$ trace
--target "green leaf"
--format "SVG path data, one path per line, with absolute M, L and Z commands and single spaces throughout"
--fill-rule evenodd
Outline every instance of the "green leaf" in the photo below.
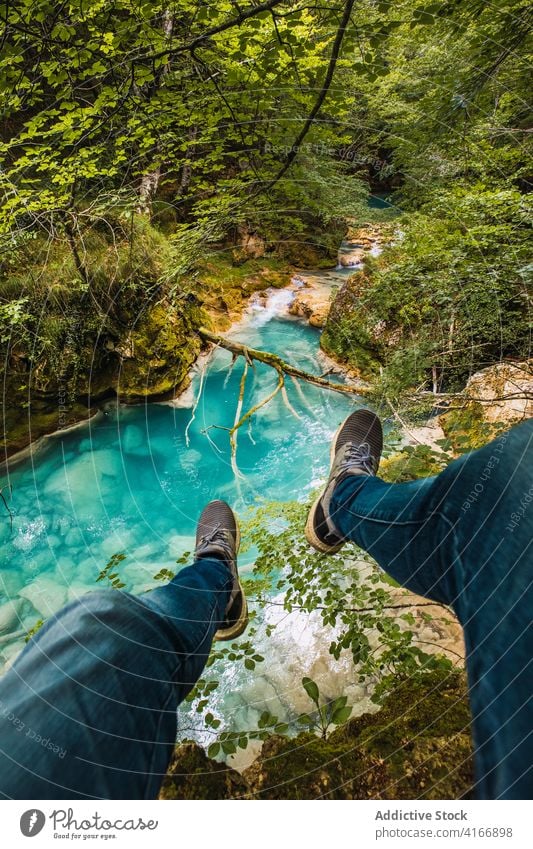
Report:
M 335 710 L 332 715 L 330 720 L 332 724 L 337 725 L 342 724 L 348 720 L 351 715 L 352 711 L 352 707 L 342 707 Z
M 313 702 L 318 705 L 319 697 L 319 689 L 316 683 L 311 679 L 305 676 L 302 680 L 302 684 L 306 692 Z
M 338 709 L 345 707 L 347 703 L 347 696 L 343 696 L 335 699 L 331 704 L 331 711 L 333 712 Z
M 219 754 L 220 748 L 220 743 L 216 742 L 213 742 L 208 748 L 207 753 L 209 758 L 214 758 Z

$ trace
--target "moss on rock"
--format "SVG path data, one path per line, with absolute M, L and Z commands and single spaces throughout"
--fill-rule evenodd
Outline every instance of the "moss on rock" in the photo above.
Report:
M 242 773 L 240 785 L 234 771 L 210 760 L 198 746 L 188 743 L 177 746 L 160 798 L 234 798 L 238 797 L 264 799 L 448 799 L 468 797 L 473 781 L 470 734 L 470 717 L 464 673 L 443 668 L 399 682 L 378 713 L 362 715 L 332 733 L 326 740 L 307 732 L 292 738 L 272 736 L 264 744 L 260 757 Z
M 410 481 L 420 478 L 438 474 L 446 467 L 450 459 L 446 454 L 437 452 L 428 445 L 420 444 L 414 446 L 408 445 L 401 450 L 381 460 L 379 470 L 379 476 L 387 482 L 396 483 Z
M 241 797 L 247 793 L 247 784 L 238 772 L 207 757 L 203 749 L 193 742 L 185 742 L 176 748 L 167 773 L 160 790 L 159 798 L 166 800 L 186 799 L 197 800 L 233 799 Z
M 468 402 L 462 407 L 450 411 L 440 416 L 440 423 L 446 436 L 449 440 L 453 450 L 457 453 L 463 450 L 471 450 L 484 446 L 490 439 L 489 429 L 484 419 L 482 405 L 477 402 Z
M 293 740 L 277 737 L 268 741 L 259 759 L 244 773 L 252 794 L 260 798 L 282 798 L 311 799 L 318 798 L 347 799 L 458 798 L 468 793 L 472 783 L 471 746 L 469 732 L 470 718 L 464 679 L 460 673 L 435 672 L 417 680 L 405 681 L 386 699 L 382 709 L 376 714 L 366 714 L 348 723 L 325 740 L 304 733 Z
M 235 263 L 233 258 L 222 251 L 215 261 L 211 260 L 202 264 L 195 289 L 208 315 L 207 323 L 214 330 L 223 331 L 229 328 L 232 322 L 240 317 L 249 299 L 254 293 L 264 291 L 269 288 L 282 288 L 290 283 L 291 271 L 288 263 L 272 256 L 263 256 L 259 258 L 250 258 L 243 262 Z
M 129 402 L 147 398 L 155 398 L 167 396 L 183 383 L 200 350 L 201 343 L 195 332 L 202 319 L 201 311 L 192 300 L 179 308 L 166 303 L 157 303 L 144 312 L 118 350 L 121 356 L 121 362 L 114 387 L 120 399 Z
M 372 380 L 379 372 L 382 355 L 378 340 L 372 337 L 361 318 L 360 297 L 365 285 L 366 277 L 362 271 L 348 278 L 338 291 L 331 306 L 320 344 L 325 352 L 339 362 L 350 366 L 361 377 L 366 380 Z

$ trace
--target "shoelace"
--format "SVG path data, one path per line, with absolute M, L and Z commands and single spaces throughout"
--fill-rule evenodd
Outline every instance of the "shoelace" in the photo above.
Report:
M 222 548 L 229 559 L 232 559 L 234 555 L 232 538 L 228 530 L 221 527 L 220 523 L 217 523 L 209 533 L 204 535 L 200 538 L 197 550 L 202 548 L 212 543 L 216 544 Z
M 344 447 L 344 456 L 339 466 L 339 472 L 342 473 L 347 471 L 355 464 L 362 468 L 369 474 L 374 474 L 374 460 L 371 447 L 368 442 L 358 443 L 354 443 L 348 442 Z

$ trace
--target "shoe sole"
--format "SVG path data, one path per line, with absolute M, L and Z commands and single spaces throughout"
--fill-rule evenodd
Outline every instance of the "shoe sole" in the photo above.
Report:
M 238 581 L 239 590 L 241 594 L 242 602 L 241 612 L 237 621 L 227 628 L 222 628 L 217 630 L 214 636 L 214 640 L 219 641 L 223 641 L 232 640 L 240 636 L 245 630 L 249 621 L 248 607 L 246 597 L 240 581 Z M 235 518 L 237 532 L 236 543 L 236 556 L 240 547 L 240 542 L 241 538 L 239 525 L 236 515 Z
M 332 554 L 338 552 L 343 546 L 345 542 L 333 546 L 329 546 L 318 537 L 314 529 L 314 520 L 317 508 L 325 490 L 325 487 L 315 500 L 309 512 L 306 523 L 304 533 L 308 543 L 319 552 Z M 344 420 L 337 429 L 331 442 L 330 451 L 330 473 L 335 456 L 335 446 L 341 430 L 344 425 Z

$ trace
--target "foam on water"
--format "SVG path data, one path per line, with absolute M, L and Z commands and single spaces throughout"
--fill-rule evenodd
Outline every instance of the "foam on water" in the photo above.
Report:
M 286 288 L 279 290 L 268 290 L 265 303 L 261 297 L 256 297 L 253 301 L 247 313 L 244 323 L 244 327 L 262 327 L 275 317 L 286 313 L 295 296 L 291 289 Z

